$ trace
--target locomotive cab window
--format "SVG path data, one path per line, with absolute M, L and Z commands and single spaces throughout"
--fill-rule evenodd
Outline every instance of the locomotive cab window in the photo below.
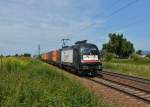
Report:
M 98 49 L 94 48 L 81 48 L 81 62 L 84 63 L 97 63 L 98 61 L 98 53 L 99 55 Z
M 81 55 L 98 55 L 98 50 L 95 48 L 82 48 L 81 51 Z

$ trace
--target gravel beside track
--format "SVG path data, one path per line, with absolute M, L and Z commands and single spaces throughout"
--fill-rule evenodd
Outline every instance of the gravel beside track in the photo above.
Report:
M 140 89 L 144 91 L 148 91 L 146 92 L 150 93 L 150 80 L 148 79 L 138 78 L 140 77 L 135 77 L 127 75 L 115 73 L 106 71 L 102 71 L 104 72 L 101 72 L 102 78 L 116 82 L 126 85 L 132 87 Z
M 92 79 L 93 81 L 106 85 L 110 87 L 118 90 L 133 96 L 139 99 L 143 99 L 142 100 L 147 102 L 150 103 L 150 80 L 148 79 L 146 79 L 135 77 L 122 74 L 115 73 L 106 71 L 102 71 L 104 72 L 101 72 L 101 74 L 98 74 L 97 79 Z
M 134 98 L 140 99 L 150 104 L 150 95 L 146 90 L 146 92 L 142 90 L 140 90 L 137 88 L 130 87 L 126 85 L 125 85 L 115 82 L 108 80 L 107 80 L 100 78 L 88 78 L 91 80 L 97 83 L 102 84 L 109 87 L 117 90 L 130 95 L 136 97 Z
M 90 90 L 93 94 L 99 97 L 102 97 L 106 103 L 113 105 L 115 106 L 113 107 L 150 107 L 150 103 L 147 103 L 149 102 L 136 98 L 138 97 L 133 96 L 121 91 L 117 90 L 114 88 L 110 87 L 105 84 L 99 83 L 89 79 L 97 79 L 95 80 L 106 82 L 104 81 L 111 82 L 113 83 L 111 84 L 117 84 L 114 82 L 103 79 L 100 75 L 101 78 L 97 77 L 92 77 L 94 78 L 90 77 L 89 78 L 87 77 L 80 77 L 71 73 L 67 72 L 63 70 L 61 70 L 61 72 L 64 76 L 65 75 L 70 78 L 75 80 L 80 81 L 81 84 L 83 84 L 83 86 Z M 60 69 L 58 68 L 56 67 L 56 69 Z M 99 80 L 100 79 L 102 80 Z M 128 90 L 129 92 L 129 89 Z

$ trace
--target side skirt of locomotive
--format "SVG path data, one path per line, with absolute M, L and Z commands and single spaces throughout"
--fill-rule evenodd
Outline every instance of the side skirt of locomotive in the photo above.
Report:
M 97 74 L 99 70 L 95 69 L 84 69 L 78 68 L 80 69 L 75 69 L 75 67 L 62 64 L 61 63 L 61 68 L 62 68 L 72 73 L 77 74 L 80 76 L 96 76 L 96 74 Z

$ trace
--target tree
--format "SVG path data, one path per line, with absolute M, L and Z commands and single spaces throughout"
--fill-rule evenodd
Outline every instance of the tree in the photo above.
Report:
M 140 55 L 142 55 L 142 50 L 138 50 L 136 53 Z
M 22 56 L 27 57 L 31 57 L 31 54 L 29 53 L 24 53 L 24 55 Z
M 108 52 L 112 53 L 116 55 L 116 57 L 123 58 L 129 57 L 132 53 L 133 55 L 134 49 L 134 48 L 133 44 L 129 41 L 128 42 L 126 38 L 123 38 L 123 34 L 109 33 L 109 35 L 108 35 L 110 39 L 108 43 L 104 44 L 103 43 L 103 48 L 102 49 L 106 51 L 107 52 Z
M 147 55 L 145 56 L 149 58 L 150 58 L 150 54 L 149 54 Z
M 16 52 L 15 56 L 18 57 L 19 56 Z

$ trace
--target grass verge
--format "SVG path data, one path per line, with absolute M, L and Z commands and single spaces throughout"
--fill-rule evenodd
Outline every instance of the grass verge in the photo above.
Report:
M 0 75 L 0 105 L 3 107 L 11 106 L 12 107 L 111 107 L 107 104 L 106 104 L 101 100 L 100 100 L 93 95 L 78 82 L 70 79 L 60 73 L 59 74 L 56 70 L 58 69 L 51 68 L 46 64 L 44 64 L 39 61 L 23 58 L 4 58 L 3 61 L 3 67 L 1 68 Z
M 106 62 L 103 63 L 104 67 L 104 69 L 107 69 L 114 72 L 121 73 L 134 76 L 138 76 L 138 77 L 150 79 L 150 60 L 148 59 L 137 60 L 137 61 L 132 60 L 128 60 L 114 59 L 114 60 Z

